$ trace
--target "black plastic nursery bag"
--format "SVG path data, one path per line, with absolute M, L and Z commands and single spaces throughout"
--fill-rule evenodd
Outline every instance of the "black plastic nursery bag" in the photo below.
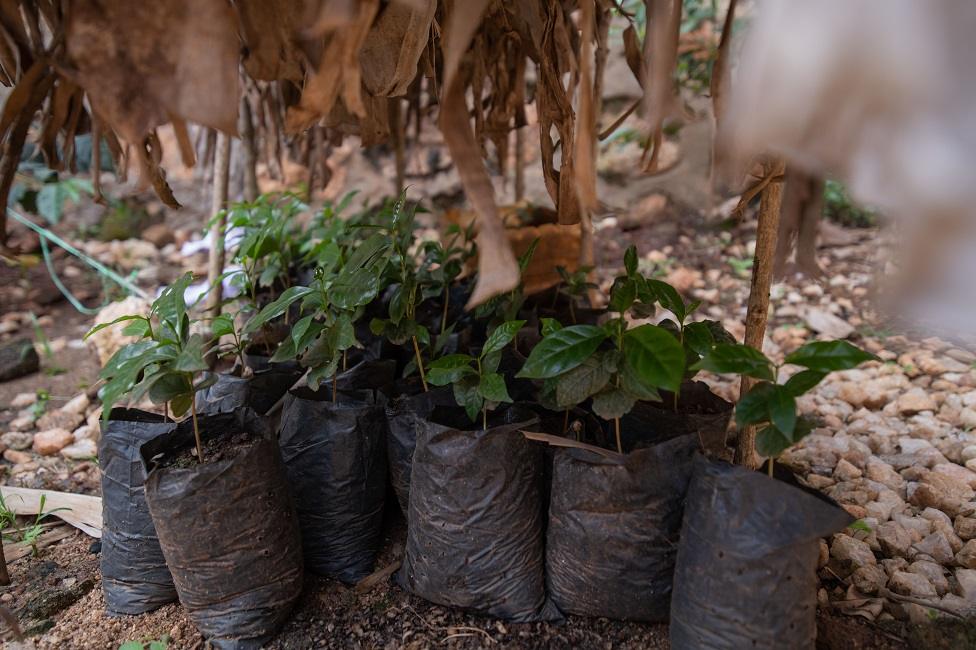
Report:
M 146 495 L 164 554 L 181 600 L 191 619 L 212 645 L 221 649 L 260 648 L 286 620 L 301 593 L 303 573 L 300 536 L 295 512 L 289 495 L 280 454 L 263 419 L 248 410 L 198 417 L 203 442 L 216 438 L 224 440 L 244 430 L 261 435 L 259 440 L 229 459 L 182 466 L 168 466 L 166 461 L 195 444 L 191 420 L 182 421 L 178 428 L 143 445 L 140 453 L 147 468 Z
M 387 449 L 391 483 L 404 516 L 408 514 L 411 467 L 416 444 L 418 421 L 426 418 L 434 408 L 441 406 L 448 407 L 456 404 L 451 386 L 433 387 L 429 392 L 422 392 L 400 398 L 386 408 L 388 423 Z
M 303 374 L 303 370 L 295 364 L 281 364 L 259 363 L 251 376 L 241 377 L 230 374 L 218 374 L 216 383 L 196 394 L 196 402 L 199 413 L 210 414 L 230 412 L 240 408 L 250 408 L 260 415 L 266 414 Z
M 854 521 L 848 513 L 828 499 L 750 470 L 697 456 L 685 506 L 681 541 L 677 557 L 671 609 L 670 640 L 673 650 L 726 649 L 769 649 L 789 648 L 814 650 L 816 629 L 818 539 L 841 530 Z
M 428 420 L 420 422 L 411 475 L 407 544 L 398 580 L 405 589 L 434 603 L 470 609 L 518 622 L 559 619 L 559 614 L 546 595 L 544 572 L 544 527 L 541 483 L 544 459 L 542 447 L 525 439 L 519 430 L 532 427 L 538 419 L 532 412 L 514 406 L 489 419 L 488 430 L 477 428 L 460 409 L 435 408 Z
M 696 436 L 684 435 L 651 447 L 638 449 L 622 456 L 615 453 L 604 455 L 581 449 L 556 447 L 554 453 L 546 553 L 547 584 L 551 598 L 564 613 L 662 623 L 668 618 L 675 559 L 681 525 L 683 504 L 698 443 Z
M 106 608 L 110 614 L 139 614 L 153 610 L 177 599 L 176 589 L 166 563 L 146 501 L 144 487 L 144 468 L 139 455 L 140 444 L 176 428 L 175 422 L 164 420 L 163 416 L 139 410 L 117 408 L 112 410 L 109 420 L 102 422 L 98 451 L 102 493 L 102 529 L 100 565 Z
M 350 583 L 357 582 L 371 573 L 380 547 L 387 478 L 386 445 L 387 420 L 384 409 L 369 390 L 340 391 L 334 403 L 331 388 L 324 386 L 317 391 L 298 389 L 289 392 L 283 405 L 279 442 L 291 490 L 295 498 L 307 567 L 311 571 Z

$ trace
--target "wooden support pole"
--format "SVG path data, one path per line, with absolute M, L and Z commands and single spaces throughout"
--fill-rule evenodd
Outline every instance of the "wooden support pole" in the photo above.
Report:
M 224 244 L 226 225 L 226 215 L 214 219 L 210 228 L 210 252 L 208 270 L 208 283 L 211 288 L 207 300 L 207 310 L 213 318 L 220 314 L 222 298 L 222 275 L 225 259 L 225 249 Z M 231 143 L 229 135 L 218 132 L 215 155 L 211 212 L 215 217 L 226 207 L 228 193 Z
M 11 584 L 6 560 L 2 546 L 0 542 L 0 586 L 5 586 Z
M 256 173 L 257 154 L 256 149 L 255 132 L 250 104 L 246 93 L 241 99 L 239 130 L 241 134 L 241 147 L 243 167 L 243 197 L 245 201 L 253 201 L 258 198 L 259 190 Z
M 782 199 L 785 162 L 773 159 L 763 164 L 764 176 L 772 178 L 761 192 L 751 286 L 746 317 L 745 344 L 762 351 L 768 316 L 769 302 Z M 760 464 L 755 450 L 756 428 L 750 425 L 739 432 L 735 455 L 735 463 L 755 469 Z M 740 395 L 745 395 L 755 382 L 751 378 L 743 377 L 740 388 Z

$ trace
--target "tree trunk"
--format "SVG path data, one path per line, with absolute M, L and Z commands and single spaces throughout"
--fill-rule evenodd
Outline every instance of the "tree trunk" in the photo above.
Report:
M 257 159 L 255 139 L 255 132 L 252 117 L 250 103 L 247 97 L 243 96 L 241 100 L 240 121 L 240 129 L 242 141 L 243 175 L 243 196 L 245 201 L 253 201 L 259 196 L 259 189 L 256 174 L 256 165 Z

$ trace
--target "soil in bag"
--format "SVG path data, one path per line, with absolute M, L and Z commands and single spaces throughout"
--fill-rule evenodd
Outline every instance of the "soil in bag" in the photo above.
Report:
M 196 459 L 192 421 L 188 418 L 175 429 L 142 445 L 141 455 L 147 470 L 146 495 L 162 548 L 181 601 L 192 621 L 213 646 L 220 649 L 260 648 L 286 620 L 301 593 L 303 571 L 299 531 L 278 448 L 264 419 L 246 409 L 228 413 L 198 417 L 205 463 Z
M 514 406 L 490 416 L 487 429 L 478 428 L 461 409 L 437 407 L 420 423 L 411 474 L 407 539 L 403 564 L 397 579 L 401 586 L 414 594 L 441 605 L 461 607 L 518 622 L 559 619 L 559 614 L 546 595 L 544 573 L 544 526 L 541 482 L 544 456 L 541 446 L 526 439 L 519 430 L 532 427 L 538 422 L 534 412 Z
M 547 584 L 551 598 L 564 613 L 650 622 L 664 622 L 668 618 L 676 554 L 682 519 L 683 502 L 692 470 L 692 460 L 699 444 L 695 434 L 682 434 L 651 445 L 643 439 L 659 436 L 656 429 L 631 431 L 622 422 L 621 437 L 634 443 L 624 455 L 601 449 L 554 448 L 546 553 Z M 644 426 L 633 419 L 628 424 Z
M 339 376 L 335 403 L 331 386 L 324 385 L 317 391 L 298 389 L 289 392 L 284 401 L 279 436 L 279 443 L 298 514 L 307 569 L 313 572 L 336 578 L 348 584 L 356 583 L 372 572 L 381 541 L 387 477 L 386 441 L 387 423 L 383 400 L 377 391 L 357 387 L 357 379 Z
M 134 409 L 112 409 L 109 419 L 101 424 L 102 433 L 98 446 L 99 466 L 101 470 L 102 510 L 102 531 L 100 559 L 102 585 L 107 611 L 111 614 L 135 615 L 153 610 L 177 599 L 176 589 L 166 563 L 146 501 L 144 489 L 144 468 L 139 455 L 140 444 L 176 428 L 175 422 L 165 420 L 163 416 Z
M 670 641 L 674 650 L 759 648 L 772 650 L 785 647 L 808 650 L 815 648 L 818 539 L 841 530 L 854 521 L 849 514 L 823 495 L 816 495 L 751 470 L 698 456 L 695 460 L 685 508 L 681 540 L 677 558 L 671 610 Z

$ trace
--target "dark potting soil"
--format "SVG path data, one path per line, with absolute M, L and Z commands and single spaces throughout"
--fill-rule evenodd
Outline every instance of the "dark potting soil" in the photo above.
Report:
M 232 460 L 242 454 L 263 439 L 256 432 L 242 431 L 230 435 L 218 436 L 202 442 L 204 463 L 211 463 Z M 158 467 L 183 469 L 198 465 L 197 450 L 195 444 L 175 455 L 165 457 L 158 462 Z

